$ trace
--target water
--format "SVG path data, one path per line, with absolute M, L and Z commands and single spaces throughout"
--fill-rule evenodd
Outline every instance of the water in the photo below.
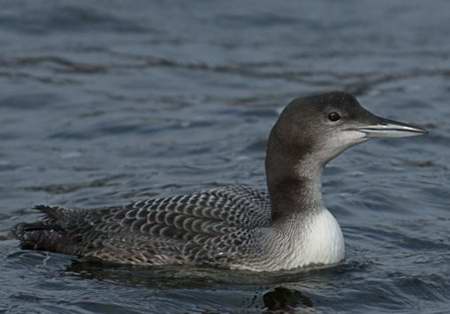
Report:
M 40 216 L 30 208 L 39 203 L 79 207 L 91 207 L 122 204 L 142 198 L 192 191 L 207 187 L 240 182 L 264 188 L 263 158 L 266 137 L 280 110 L 292 97 L 333 89 L 350 90 L 371 111 L 395 119 L 417 123 L 429 129 L 428 137 L 374 142 L 356 147 L 331 163 L 324 178 L 325 201 L 343 227 L 348 252 L 346 261 L 336 268 L 299 273 L 261 274 L 178 268 L 142 269 L 79 264 L 70 256 L 19 250 L 17 241 L 4 238 L 0 243 L 0 313 L 256 313 L 280 310 L 296 313 L 447 313 L 450 306 L 449 166 L 450 145 L 450 43 L 448 39 L 450 3 L 444 0 L 426 1 L 273 1 L 12 1 L 0 1 L 0 229 L 5 232 L 18 222 L 35 220 Z

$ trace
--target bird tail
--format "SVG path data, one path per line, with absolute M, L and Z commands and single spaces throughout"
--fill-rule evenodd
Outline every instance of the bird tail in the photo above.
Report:
M 43 219 L 39 221 L 31 223 L 21 223 L 15 226 L 12 231 L 13 235 L 21 242 L 21 246 L 26 249 L 43 250 L 58 252 L 64 252 L 64 247 L 68 245 L 66 233 L 64 225 L 64 219 L 70 210 L 59 207 L 54 207 L 39 205 L 34 208 L 45 214 Z

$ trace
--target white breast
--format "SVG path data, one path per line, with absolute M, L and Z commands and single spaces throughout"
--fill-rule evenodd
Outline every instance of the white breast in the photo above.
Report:
M 291 239 L 290 252 L 287 254 L 283 268 L 288 269 L 308 266 L 309 265 L 322 265 L 335 264 L 343 260 L 345 255 L 345 247 L 342 232 L 339 225 L 333 216 L 326 208 L 322 208 L 319 212 L 313 214 L 309 217 L 300 225 L 296 229 L 295 234 Z
M 233 264 L 228 266 L 234 269 L 242 269 L 256 271 L 273 271 L 286 270 L 316 265 L 329 265 L 336 264 L 344 259 L 345 249 L 343 236 L 339 225 L 334 217 L 325 207 L 308 215 L 287 221 L 285 225 L 280 228 L 263 228 L 259 230 L 258 238 L 261 242 L 262 247 L 266 246 L 266 254 L 262 255 L 258 258 L 240 263 Z

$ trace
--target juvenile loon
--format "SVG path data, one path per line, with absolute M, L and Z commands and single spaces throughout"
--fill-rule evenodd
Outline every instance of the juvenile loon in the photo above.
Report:
M 268 142 L 265 165 L 268 191 L 264 192 L 242 185 L 220 187 L 185 195 L 138 201 L 125 206 L 93 209 L 68 209 L 57 207 L 37 206 L 46 216 L 39 222 L 18 224 L 12 231 L 21 242 L 23 248 L 51 251 L 80 256 L 84 259 L 135 265 L 164 265 L 169 264 L 205 266 L 256 271 L 278 271 L 313 265 L 331 265 L 343 260 L 345 250 L 342 232 L 335 218 L 324 206 L 321 193 L 321 172 L 327 163 L 352 145 L 364 142 L 371 138 L 400 137 L 420 135 L 427 131 L 418 127 L 378 117 L 363 108 L 352 94 L 341 92 L 331 92 L 319 95 L 294 99 L 283 111 L 271 131 Z

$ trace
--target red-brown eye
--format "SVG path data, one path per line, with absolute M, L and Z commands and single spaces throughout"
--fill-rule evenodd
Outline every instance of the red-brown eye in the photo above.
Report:
M 341 117 L 339 113 L 335 112 L 331 112 L 330 114 L 329 112 L 328 118 L 330 121 L 335 122 L 341 119 Z

